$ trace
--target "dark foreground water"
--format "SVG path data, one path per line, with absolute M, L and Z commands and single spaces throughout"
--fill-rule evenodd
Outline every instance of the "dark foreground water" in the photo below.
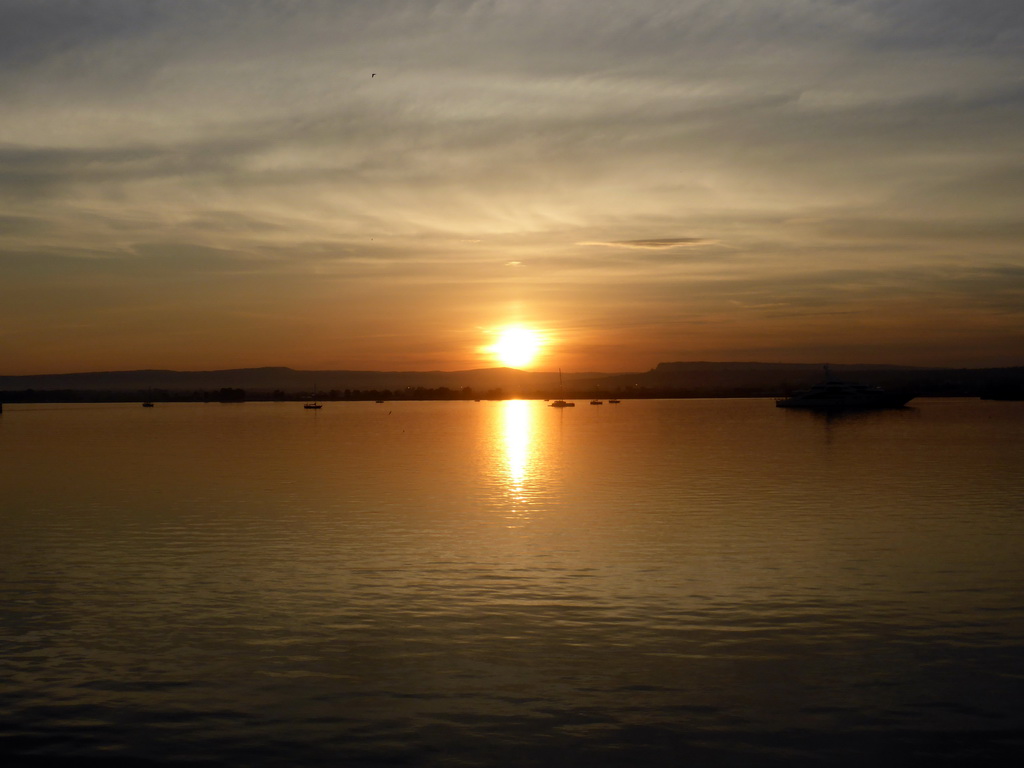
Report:
M 636 401 L 558 411 L 537 403 L 329 403 L 318 413 L 293 404 L 8 406 L 0 417 L 0 756 L 6 765 L 455 766 L 908 766 L 1009 764 L 1024 748 L 1024 403 L 920 399 L 909 409 L 831 419 L 774 408 L 768 400 Z

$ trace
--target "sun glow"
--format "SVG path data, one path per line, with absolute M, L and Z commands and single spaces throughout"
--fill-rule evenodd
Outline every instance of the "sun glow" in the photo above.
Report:
M 529 365 L 535 359 L 543 344 L 541 335 L 536 331 L 521 327 L 509 327 L 500 331 L 497 339 L 492 346 L 488 348 L 491 354 L 503 365 L 516 368 Z

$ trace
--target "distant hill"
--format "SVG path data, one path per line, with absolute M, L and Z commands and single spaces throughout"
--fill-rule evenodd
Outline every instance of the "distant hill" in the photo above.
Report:
M 509 368 L 493 368 L 458 371 L 364 371 L 330 370 L 306 371 L 281 367 L 203 371 L 144 370 L 16 376 L 0 376 L 0 401 L 27 401 L 52 399 L 44 393 L 63 392 L 62 399 L 75 392 L 78 400 L 90 393 L 108 393 L 122 399 L 130 395 L 200 396 L 223 389 L 243 390 L 247 399 L 259 399 L 274 396 L 303 397 L 317 390 L 320 394 L 387 391 L 394 395 L 414 396 L 423 390 L 453 390 L 464 396 L 558 396 L 558 373 L 521 371 Z M 615 394 L 639 397 L 777 396 L 803 388 L 823 378 L 822 365 L 749 362 L 665 362 L 646 372 L 612 374 L 595 372 L 567 373 L 563 375 L 565 396 L 584 397 Z M 831 365 L 831 372 L 837 378 L 914 391 L 921 395 L 982 395 L 995 391 L 1018 391 L 1024 388 L 1024 367 L 976 369 L 923 368 L 886 365 Z

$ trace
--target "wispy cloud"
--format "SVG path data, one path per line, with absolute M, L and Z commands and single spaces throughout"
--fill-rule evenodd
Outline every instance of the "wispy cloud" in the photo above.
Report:
M 717 241 L 703 238 L 687 237 L 677 237 L 675 238 L 658 238 L 612 241 L 603 242 L 599 241 L 594 241 L 579 243 L 583 245 L 590 245 L 636 249 L 665 250 L 715 244 Z
M 24 325 L 25 310 L 34 319 L 6 360 L 36 360 L 55 286 L 64 312 L 99 313 L 96 296 L 157 328 L 137 297 L 159 298 L 154 285 L 174 283 L 181 309 L 161 300 L 162 312 L 185 329 L 203 317 L 211 363 L 220 350 L 241 362 L 301 362 L 257 310 L 261 297 L 295 329 L 331 322 L 354 331 L 338 340 L 337 355 L 371 356 L 355 337 L 373 327 L 379 344 L 408 344 L 403 325 L 431 316 L 430 331 L 491 323 L 484 315 L 529 306 L 536 322 L 556 325 L 600 307 L 624 328 L 660 322 L 643 354 L 656 356 L 655 341 L 677 350 L 720 343 L 747 350 L 742 331 L 759 338 L 764 313 L 874 307 L 876 321 L 907 328 L 906 305 L 1003 317 L 974 327 L 980 345 L 1018 337 L 1008 313 L 1016 278 L 988 279 L 985 265 L 1020 266 L 1024 185 L 1018 148 L 1024 121 L 1024 32 L 1018 0 L 764 0 L 637 0 L 631 3 L 459 0 L 219 3 L 0 0 L 0 203 L 1 325 Z M 106 367 L 137 364 L 144 344 L 120 343 L 117 323 L 103 328 Z M 609 342 L 585 338 L 585 324 L 566 321 L 565 344 L 607 351 Z M 223 306 L 244 307 L 252 332 L 215 324 Z M 672 319 L 692 328 L 736 327 L 736 336 L 702 342 Z M 983 271 L 940 280 L 937 266 Z M 423 324 L 417 348 L 435 350 Z M 818 333 L 787 325 L 788 334 Z

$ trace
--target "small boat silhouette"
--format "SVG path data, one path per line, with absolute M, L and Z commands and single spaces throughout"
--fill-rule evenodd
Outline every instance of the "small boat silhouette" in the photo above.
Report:
M 562 399 L 558 399 L 550 403 L 548 407 L 562 408 L 571 407 L 575 407 L 575 402 L 568 402 Z M 559 385 L 560 395 L 562 395 L 562 373 L 560 368 L 559 370 Z
M 305 409 L 322 409 L 322 403 L 318 402 L 316 395 L 317 395 L 317 390 L 314 384 L 313 395 L 313 400 L 304 404 L 303 407 Z

